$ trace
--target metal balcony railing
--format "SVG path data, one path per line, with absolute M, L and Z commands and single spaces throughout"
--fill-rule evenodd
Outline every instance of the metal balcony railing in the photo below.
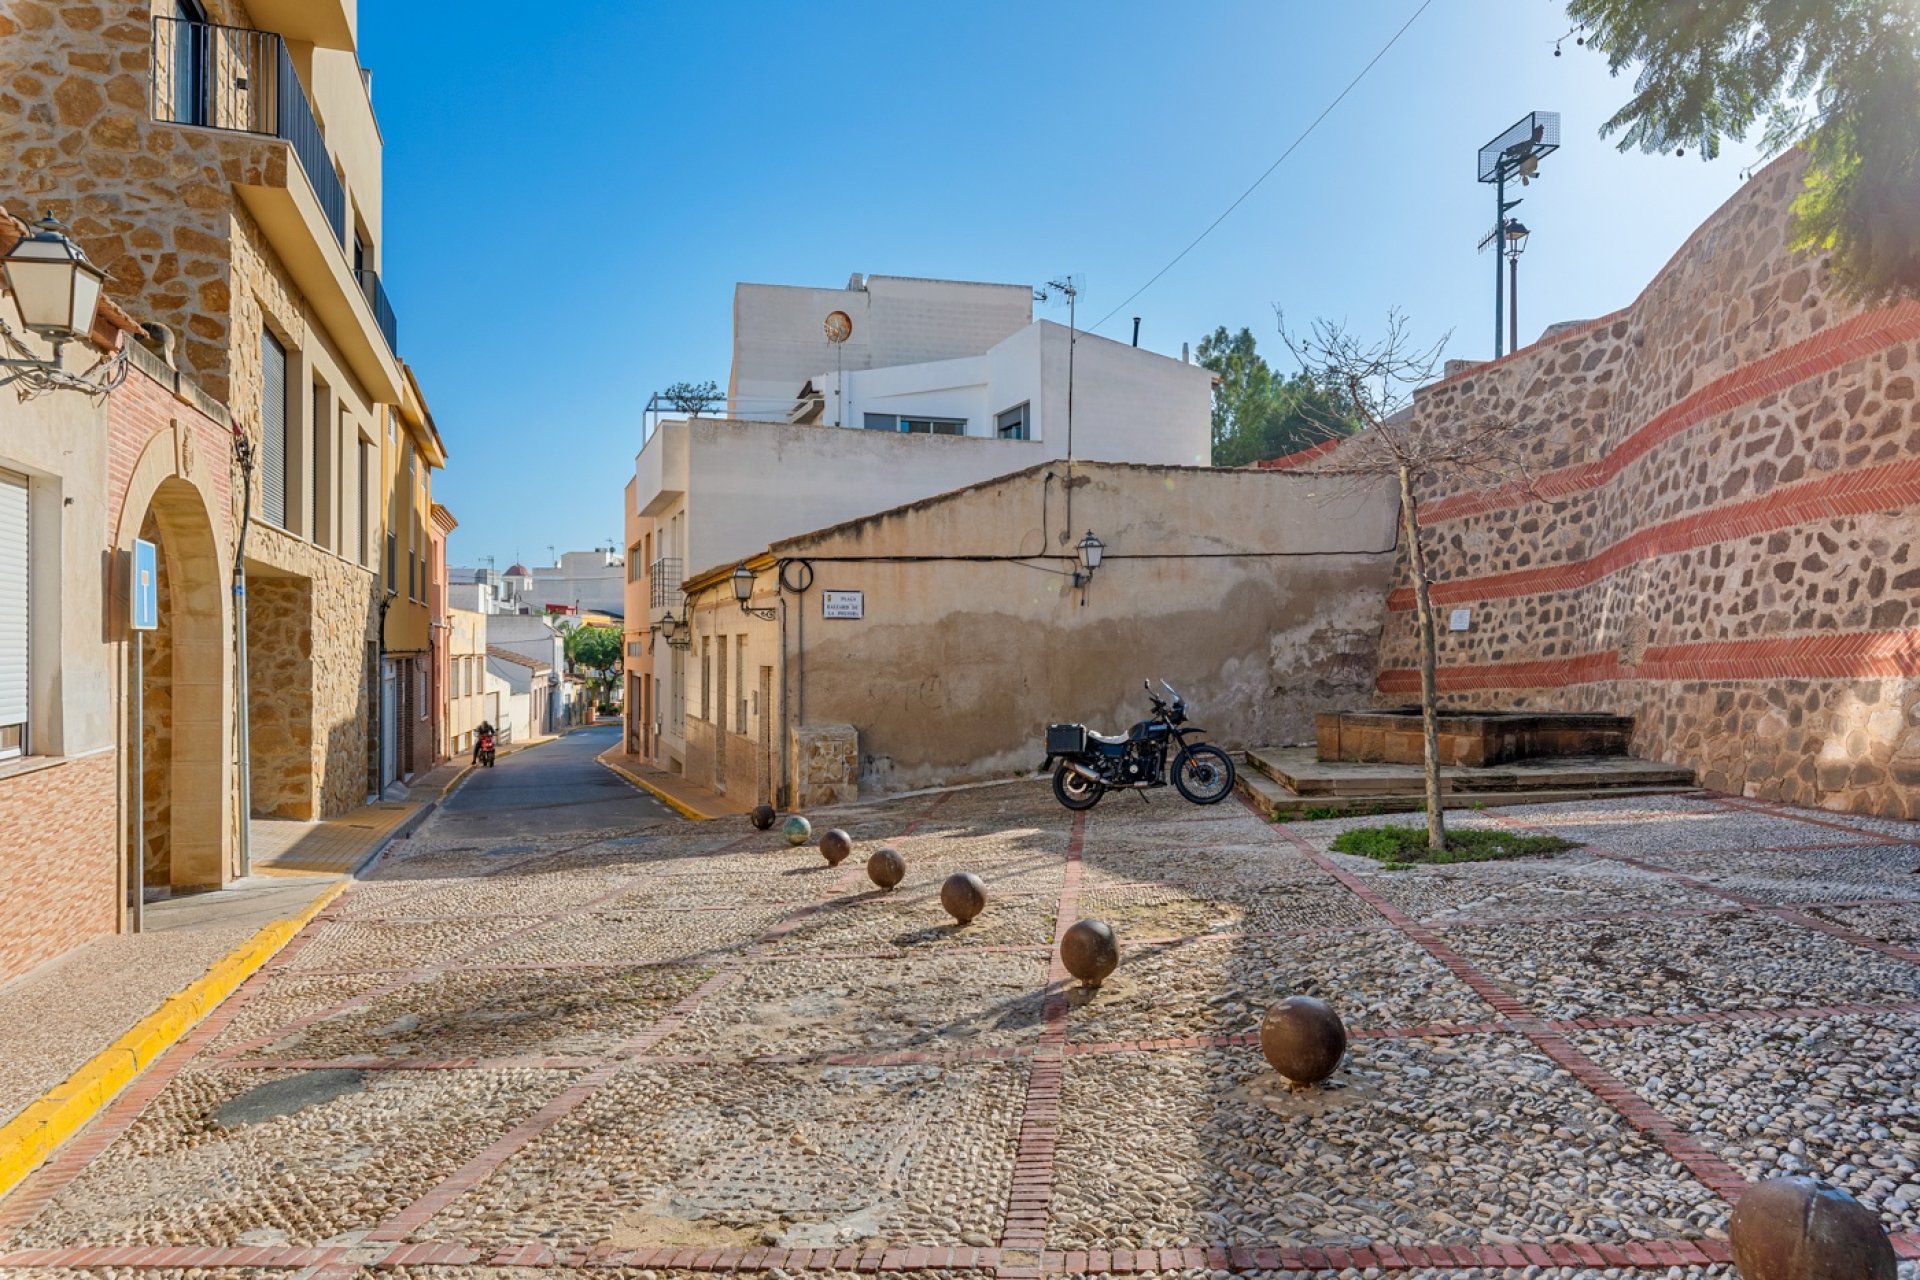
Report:
M 650 588 L 650 603 L 652 608 L 668 608 L 676 603 L 682 581 L 682 562 L 676 558 L 659 558 L 652 562 L 649 568 Z
M 346 197 L 328 154 L 323 135 L 282 38 L 274 33 L 165 17 L 153 18 L 153 49 L 151 113 L 156 120 L 270 136 L 289 142 L 343 250 L 347 244 Z
M 387 342 L 390 351 L 397 355 L 397 317 L 376 271 L 369 268 L 358 268 L 354 273 L 373 311 L 378 325 Z

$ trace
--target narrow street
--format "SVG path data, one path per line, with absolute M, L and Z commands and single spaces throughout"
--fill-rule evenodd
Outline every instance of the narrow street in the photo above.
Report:
M 583 729 L 544 745 L 500 755 L 495 768 L 474 770 L 443 807 L 437 826 L 448 833 L 506 838 L 538 832 L 548 835 L 676 818 L 668 808 L 596 762 L 596 757 L 620 741 L 618 725 Z

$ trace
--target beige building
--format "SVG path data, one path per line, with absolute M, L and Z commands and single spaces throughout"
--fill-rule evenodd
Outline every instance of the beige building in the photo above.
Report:
M 304 819 L 336 814 L 361 803 L 379 783 L 381 720 L 366 691 L 377 683 L 387 482 L 413 429 L 409 382 L 396 356 L 397 324 L 382 284 L 382 144 L 356 42 L 355 0 L 157 0 L 121 6 L 118 19 L 102 23 L 98 7 L 30 6 L 15 13 L 0 48 L 0 85 L 38 100 L 0 106 L 0 186 L 67 220 L 136 320 L 170 330 L 180 366 L 226 406 L 252 447 L 251 483 L 224 518 L 243 531 L 253 813 Z
M 1118 732 L 1146 714 L 1140 680 L 1165 677 L 1186 696 L 1211 739 L 1230 747 L 1310 738 L 1314 713 L 1367 701 L 1396 544 L 1396 501 L 1387 483 L 1317 480 L 1285 473 L 1102 463 L 1041 466 L 769 545 L 746 562 L 754 577 L 747 612 L 736 599 L 730 563 L 688 578 L 687 704 L 683 710 L 686 777 L 725 793 L 814 805 L 855 794 L 1028 774 L 1040 763 L 1045 724 L 1068 720 Z M 1083 586 L 1076 585 L 1073 543 L 1091 529 L 1105 545 L 1104 560 Z M 1064 492 L 1075 493 L 1073 525 L 1065 525 Z
M 483 721 L 497 725 L 501 723 L 497 709 L 487 687 L 486 615 L 472 610 L 448 608 L 446 615 L 447 627 L 444 636 L 447 666 L 447 694 L 444 724 L 447 737 L 441 754 L 455 758 L 471 757 L 477 728 Z

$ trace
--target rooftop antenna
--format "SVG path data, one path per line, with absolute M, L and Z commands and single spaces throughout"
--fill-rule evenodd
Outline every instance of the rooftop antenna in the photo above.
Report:
M 548 547 L 550 559 L 555 566 L 559 564 L 554 544 L 548 544 Z
M 1074 348 L 1077 343 L 1077 295 L 1084 287 L 1083 277 L 1076 273 L 1050 280 L 1044 289 L 1036 290 L 1033 296 L 1037 302 L 1049 302 L 1054 294 L 1065 296 L 1069 307 L 1069 349 L 1066 426 L 1066 455 L 1069 460 L 1073 457 Z

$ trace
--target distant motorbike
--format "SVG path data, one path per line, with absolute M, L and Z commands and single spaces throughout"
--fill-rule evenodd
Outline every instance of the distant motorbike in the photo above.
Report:
M 495 762 L 495 735 L 489 732 L 480 734 L 478 749 L 478 761 L 484 767 L 493 767 Z
M 1109 789 L 1145 790 L 1165 785 L 1168 779 L 1186 800 L 1203 806 L 1218 803 L 1234 791 L 1235 764 L 1224 750 L 1210 743 L 1187 741 L 1206 730 L 1186 726 L 1186 702 L 1162 679 L 1166 700 L 1154 693 L 1151 683 L 1142 681 L 1152 705 L 1153 717 L 1138 723 L 1124 736 L 1109 736 L 1091 732 L 1082 724 L 1049 725 L 1042 769 L 1053 768 L 1052 790 L 1063 807 L 1077 811 L 1091 809 Z

